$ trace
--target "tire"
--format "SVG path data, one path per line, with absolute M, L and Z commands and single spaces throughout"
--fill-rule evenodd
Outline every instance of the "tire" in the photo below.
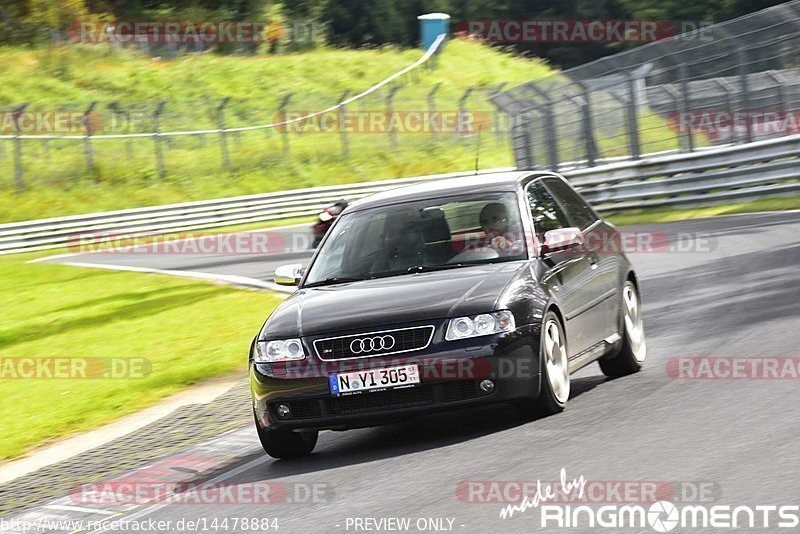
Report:
M 600 368 L 606 376 L 614 378 L 636 373 L 641 369 L 646 358 L 646 341 L 641 312 L 641 301 L 635 284 L 629 280 L 623 285 L 622 301 L 620 307 L 620 320 L 622 335 L 622 344 L 618 353 L 614 356 L 603 358 L 598 361 Z
M 534 402 L 529 401 L 520 406 L 522 413 L 527 416 L 544 417 L 558 413 L 565 409 L 570 390 L 570 380 L 568 368 L 568 356 L 565 336 L 563 326 L 559 318 L 553 311 L 545 313 L 541 334 L 540 347 L 541 377 L 541 386 L 539 396 Z
M 266 453 L 270 456 L 277 459 L 286 459 L 302 457 L 311 454 L 317 442 L 318 436 L 318 431 L 304 432 L 294 432 L 283 430 L 262 429 L 257 421 L 256 426 L 259 439 Z

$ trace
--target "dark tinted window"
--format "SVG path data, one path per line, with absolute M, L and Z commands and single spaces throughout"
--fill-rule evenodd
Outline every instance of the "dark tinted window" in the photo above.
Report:
M 510 192 L 490 193 L 434 198 L 358 210 L 343 214 L 331 230 L 309 271 L 304 284 L 324 283 L 327 278 L 351 278 L 364 279 L 409 274 L 408 270 L 414 268 L 520 260 L 526 258 L 526 247 L 521 228 L 521 216 L 517 194 Z
M 566 213 L 568 218 L 573 226 L 584 229 L 595 222 L 597 218 L 585 200 L 562 181 L 556 178 L 545 178 L 543 181 L 553 194 L 560 205 Z
M 544 186 L 540 179 L 528 185 L 527 192 L 531 208 L 531 215 L 537 236 L 540 241 L 544 241 L 544 234 L 548 231 L 567 227 L 571 226 L 566 216 L 552 196 Z

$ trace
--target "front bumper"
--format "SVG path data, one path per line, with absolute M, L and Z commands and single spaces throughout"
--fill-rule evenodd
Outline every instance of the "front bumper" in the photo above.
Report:
M 539 336 L 538 327 L 523 326 L 512 332 L 454 342 L 436 340 L 423 350 L 400 355 L 340 361 L 322 361 L 312 352 L 304 361 L 276 364 L 250 363 L 251 390 L 256 421 L 262 428 L 299 430 L 356 428 L 390 423 L 420 414 L 475 405 L 537 397 L 540 389 L 540 372 L 538 342 Z M 421 382 L 414 387 L 336 396 L 330 394 L 328 376 L 333 373 L 394 366 L 415 363 L 419 365 Z M 290 408 L 290 415 L 282 417 L 278 415 L 276 408 L 280 403 Z M 485 379 L 491 380 L 495 387 L 486 393 L 478 385 Z

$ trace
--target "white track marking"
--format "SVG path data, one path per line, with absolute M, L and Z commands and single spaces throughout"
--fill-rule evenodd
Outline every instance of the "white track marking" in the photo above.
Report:
M 117 512 L 110 511 L 85 507 L 62 505 L 50 504 L 52 505 L 47 505 L 43 508 L 65 511 L 71 511 L 94 514 L 108 515 L 110 516 L 117 515 Z
M 214 484 L 225 481 L 253 468 L 260 464 L 270 460 L 267 456 L 263 455 L 248 462 L 230 471 L 225 472 L 214 478 L 206 482 L 206 484 Z M 143 503 L 144 507 L 123 518 L 117 519 L 131 521 L 159 510 L 169 505 L 169 503 L 161 503 L 149 506 Z M 107 529 L 94 530 L 92 534 L 100 534 L 107 531 Z M 69 534 L 77 534 L 80 530 L 75 530 Z
M 299 223 L 299 224 L 275 227 L 271 227 L 248 230 L 228 232 L 223 231 L 210 233 L 207 235 L 228 234 L 267 232 L 265 231 L 276 232 L 286 230 L 291 230 L 299 228 L 308 228 L 311 223 Z M 96 254 L 102 254 L 102 252 L 72 252 L 48 256 L 27 261 L 27 263 L 36 263 L 83 255 Z M 160 245 L 177 242 L 179 242 L 186 239 L 179 237 L 158 243 Z
M 253 278 L 235 275 L 216 274 L 203 272 L 180 270 L 173 270 L 106 264 L 100 264 L 88 262 L 60 262 L 61 265 L 112 270 L 159 274 L 212 281 L 244 286 L 284 293 L 293 293 L 294 289 L 287 287 Z

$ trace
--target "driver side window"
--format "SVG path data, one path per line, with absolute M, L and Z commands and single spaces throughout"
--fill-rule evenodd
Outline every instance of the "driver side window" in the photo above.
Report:
M 540 180 L 536 180 L 527 186 L 527 194 L 530 206 L 530 213 L 534 228 L 537 238 L 540 242 L 544 242 L 544 234 L 548 231 L 569 227 L 570 224 L 566 216 L 550 193 L 544 186 Z

